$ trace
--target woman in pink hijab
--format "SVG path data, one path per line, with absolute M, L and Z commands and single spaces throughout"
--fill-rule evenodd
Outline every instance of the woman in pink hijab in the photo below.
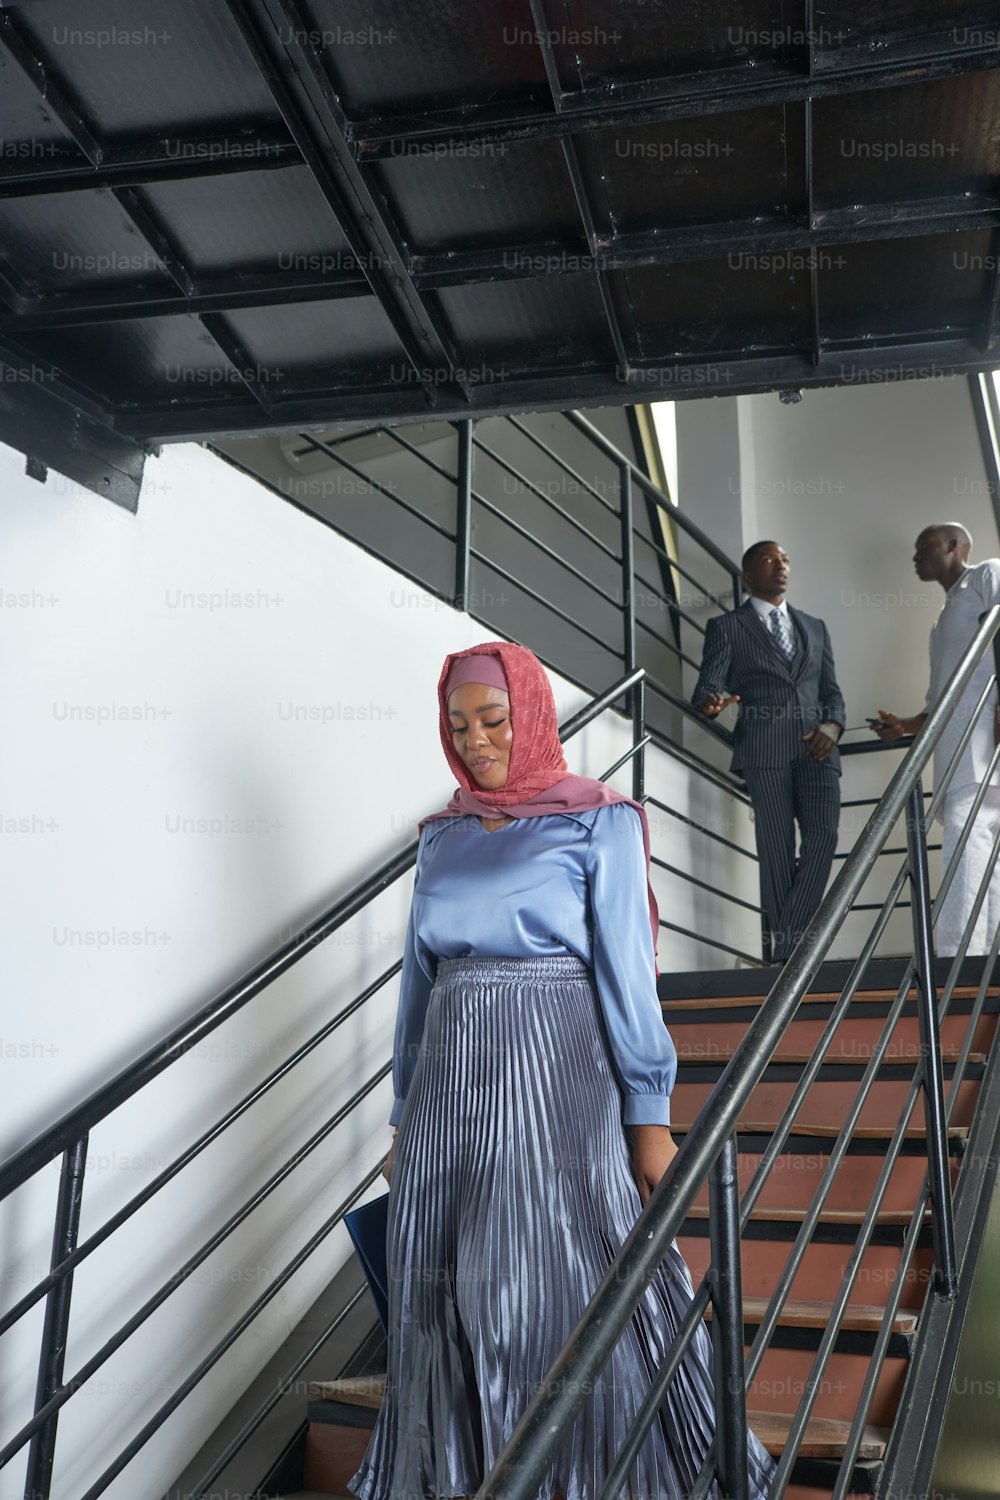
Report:
M 677 1058 L 657 1001 L 655 952 L 659 916 L 649 880 L 649 836 L 643 807 L 597 780 L 568 774 L 549 679 L 534 653 L 514 643 L 494 641 L 447 656 L 438 683 L 441 744 L 459 785 L 447 807 L 423 819 L 402 970 L 393 1059 L 395 1136 L 388 1160 L 389 1328 L 385 1395 L 367 1452 L 348 1486 L 362 1500 L 406 1500 L 475 1495 L 603 1278 L 676 1150 L 668 1125 Z M 690 1273 L 674 1242 L 556 1456 L 538 1500 L 594 1500 L 628 1428 L 693 1296 Z M 711 1344 L 700 1326 L 630 1472 L 629 1499 L 687 1496 L 715 1434 Z M 763 1500 L 775 1466 L 753 1433 L 747 1433 L 752 1500 Z

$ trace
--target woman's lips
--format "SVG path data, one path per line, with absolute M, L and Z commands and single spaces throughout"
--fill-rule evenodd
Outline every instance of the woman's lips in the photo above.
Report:
M 483 772 L 489 769 L 496 761 L 492 758 L 482 758 L 471 761 L 471 768 L 475 771 Z

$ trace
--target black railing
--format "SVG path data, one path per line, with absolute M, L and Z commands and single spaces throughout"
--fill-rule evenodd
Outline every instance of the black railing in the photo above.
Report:
M 646 668 L 646 728 L 651 742 L 725 800 L 724 827 L 735 834 L 739 819 L 733 813 L 750 807 L 743 780 L 716 762 L 732 749 L 732 733 L 694 709 L 683 692 L 682 666 L 697 667 L 704 625 L 685 604 L 678 579 L 692 587 L 700 604 L 722 609 L 742 598 L 740 567 L 637 465 L 580 412 L 568 411 L 557 417 L 575 443 L 585 443 L 603 472 L 588 479 L 524 420 L 512 417 L 450 423 L 456 442 L 453 465 L 441 462 L 395 427 L 374 427 L 364 432 L 412 459 L 409 488 L 416 494 L 420 467 L 454 492 L 454 527 L 438 519 L 439 506 L 421 505 L 350 458 L 344 450 L 359 433 L 333 443 L 311 433 L 299 433 L 300 456 L 319 452 L 355 479 L 369 485 L 377 502 L 417 520 L 452 554 L 448 567 L 426 561 L 418 573 L 413 558 L 393 554 L 390 527 L 377 551 L 404 575 L 482 623 L 529 646 L 547 666 L 593 693 L 640 664 Z M 761 902 L 742 899 L 675 865 L 662 865 L 666 875 L 740 909 L 754 912 L 761 939 L 743 947 L 723 939 L 720 923 L 699 930 L 676 923 L 663 924 L 671 934 L 758 965 L 771 946 Z M 496 576 L 519 599 L 516 624 L 498 608 L 483 580 Z M 590 509 L 581 517 L 557 502 L 555 474 L 562 476 Z M 498 475 L 529 505 L 520 518 L 511 504 L 499 505 L 489 492 Z M 538 458 L 539 467 L 530 474 L 502 450 L 511 436 Z M 661 811 L 712 839 L 714 828 L 651 799 Z M 690 568 L 676 555 L 675 533 L 683 533 L 699 557 Z M 346 518 L 336 522 L 325 512 L 320 519 L 364 545 L 372 546 Z M 501 536 L 514 538 L 519 549 L 517 568 L 504 559 Z M 756 864 L 758 854 L 733 838 L 728 844 Z M 678 744 L 681 723 L 690 727 L 691 746 Z M 573 650 L 559 649 L 552 631 Z M 578 666 L 566 665 L 574 651 Z
M 391 1062 L 378 1069 L 208 1240 L 204 1242 L 82 1366 L 66 1377 L 63 1367 L 70 1317 L 74 1271 L 114 1233 L 401 970 L 398 959 L 291 1054 L 83 1242 L 78 1239 L 90 1131 L 208 1035 L 240 1013 L 256 996 L 365 907 L 372 899 L 413 868 L 419 843 L 414 840 L 315 921 L 311 922 L 196 1013 L 7 1160 L 0 1169 L 0 1202 L 62 1155 L 63 1163 L 55 1215 L 51 1269 L 0 1318 L 0 1336 L 20 1321 L 44 1297 L 46 1301 L 33 1415 L 0 1450 L 1 1469 L 29 1444 L 26 1496 L 46 1500 L 51 1493 L 58 1416 L 65 1404 L 240 1225 L 250 1216 L 389 1074 Z M 368 1173 L 228 1331 L 159 1407 L 79 1500 L 96 1500 L 219 1360 L 379 1176 L 381 1161 Z M 645 673 L 638 667 L 584 706 L 559 728 L 564 743 L 622 699 L 632 722 L 632 742 L 626 754 L 603 774 L 605 779 L 630 759 L 634 797 L 644 797 L 645 751 L 651 737 L 644 732 Z M 211 1468 L 195 1494 L 208 1490 L 228 1460 L 252 1436 L 284 1391 L 351 1309 L 344 1308 Z
M 928 716 L 809 926 L 737 1048 L 578 1324 L 477 1494 L 488 1500 L 532 1500 L 564 1436 L 623 1333 L 703 1182 L 710 1181 L 713 1260 L 613 1464 L 598 1500 L 617 1500 L 632 1461 L 663 1403 L 667 1388 L 710 1301 L 716 1354 L 716 1437 L 689 1500 L 699 1500 L 717 1478 L 730 1498 L 748 1495 L 745 1393 L 757 1373 L 912 986 L 915 992 L 923 1048 L 914 1074 L 787 1436 L 769 1493 L 776 1500 L 789 1482 L 837 1335 L 918 1098 L 923 1097 L 928 1171 L 905 1235 L 901 1258 L 833 1491 L 833 1500 L 845 1500 L 896 1312 L 930 1197 L 936 1279 L 927 1292 L 945 1311 L 955 1301 L 959 1262 L 948 1160 L 951 1123 L 1000 943 L 1000 930 L 995 933 L 946 1100 L 939 1034 L 1000 850 L 999 832 L 939 1001 L 935 986 L 921 773 L 1000 623 L 1000 605 L 989 611 L 939 701 Z M 747 1356 L 743 1363 L 739 1239 L 845 1014 L 865 975 L 879 938 L 905 884 L 912 888 L 913 959 L 908 965 Z M 735 1169 L 736 1134 L 742 1113 L 899 817 L 909 809 L 908 851 L 846 983 L 742 1199 Z M 994 1042 L 983 1080 L 976 1125 L 985 1147 L 976 1166 L 983 1190 L 992 1191 L 996 1173 L 1000 1048 Z M 907 1469 L 925 1414 L 904 1405 L 901 1425 L 909 1424 L 908 1439 L 895 1434 L 890 1456 L 898 1488 L 885 1493 L 926 1493 L 934 1446 L 925 1444 L 921 1474 Z M 939 889 L 935 909 L 940 911 L 1000 754 L 998 743 Z M 933 816 L 997 680 L 994 675 L 984 690 L 930 802 Z

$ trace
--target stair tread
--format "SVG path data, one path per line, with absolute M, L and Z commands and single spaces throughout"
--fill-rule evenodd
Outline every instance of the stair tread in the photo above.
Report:
M 355 1405 L 377 1409 L 380 1405 L 384 1392 L 386 1376 L 380 1373 L 362 1376 L 344 1377 L 335 1380 L 310 1382 L 307 1389 L 309 1395 L 318 1399 L 336 1400 Z
M 836 1138 L 841 1132 L 842 1122 L 828 1124 L 794 1121 L 789 1129 L 789 1134 L 795 1136 L 829 1137 Z M 778 1120 L 758 1120 L 741 1118 L 736 1126 L 737 1134 L 773 1135 L 777 1131 Z M 852 1134 L 853 1139 L 890 1139 L 896 1127 L 888 1125 L 857 1125 Z M 692 1130 L 693 1120 L 673 1119 L 670 1130 L 674 1133 L 684 1133 Z M 953 1125 L 947 1128 L 947 1136 L 952 1139 L 968 1139 L 969 1127 Z M 904 1139 L 923 1139 L 927 1135 L 924 1126 L 909 1126 L 904 1133 Z
M 309 1393 L 323 1399 L 343 1401 L 362 1406 L 378 1406 L 385 1389 L 384 1374 L 309 1383 Z M 838 1457 L 842 1455 L 850 1432 L 850 1423 L 844 1420 L 814 1416 L 809 1419 L 800 1452 L 803 1457 Z M 779 1454 L 787 1438 L 791 1414 L 757 1410 L 748 1406 L 748 1422 L 770 1453 Z M 858 1457 L 862 1460 L 877 1460 L 884 1456 L 888 1433 L 886 1429 L 867 1425 Z M 799 1303 L 798 1308 L 814 1310 L 818 1317 L 824 1303 Z M 761 1299 L 745 1299 L 745 1311 L 755 1304 L 762 1310 L 767 1304 Z M 856 1309 L 880 1318 L 881 1308 Z
M 734 1053 L 735 1048 L 720 1048 L 710 1056 L 703 1052 L 685 1050 L 683 1046 L 678 1046 L 677 1051 L 678 1062 L 703 1065 L 729 1062 Z M 858 1052 L 851 1054 L 828 1053 L 822 1065 L 866 1065 L 870 1059 L 871 1052 Z M 778 1051 L 770 1057 L 769 1064 L 786 1064 L 803 1065 L 811 1061 L 813 1053 L 804 1051 Z M 920 1059 L 911 1054 L 895 1054 L 888 1052 L 882 1060 L 887 1064 L 911 1063 L 915 1066 Z M 946 1064 L 959 1062 L 960 1049 L 942 1049 L 942 1061 Z M 986 1052 L 969 1052 L 968 1064 L 985 1064 L 987 1056 Z
M 662 1009 L 683 1010 L 754 1006 L 760 1008 L 767 996 L 747 994 L 743 995 L 730 995 L 660 999 Z M 852 1001 L 874 1001 L 881 1002 L 894 1000 L 898 990 L 871 990 L 857 991 Z M 800 1004 L 827 1003 L 841 999 L 841 991 L 820 991 L 806 994 Z M 974 998 L 978 992 L 977 986 L 957 986 L 953 992 L 954 998 Z
M 842 1457 L 851 1429 L 851 1423 L 841 1419 L 812 1416 L 809 1420 L 799 1452 L 801 1457 L 833 1458 Z M 748 1423 L 769 1452 L 776 1456 L 783 1451 L 792 1419 L 791 1414 L 757 1410 L 748 1406 L 747 1413 Z M 889 1436 L 888 1429 L 867 1424 L 858 1453 L 859 1460 L 879 1460 L 884 1457 Z
M 797 1222 L 805 1218 L 806 1208 L 798 1206 L 761 1206 L 759 1201 L 750 1212 L 751 1221 Z M 861 1225 L 868 1207 L 854 1209 L 837 1209 L 823 1208 L 819 1215 L 818 1223 L 844 1225 Z M 876 1221 L 880 1225 L 908 1225 L 912 1217 L 912 1208 L 879 1210 Z M 709 1206 L 705 1204 L 692 1204 L 686 1216 L 691 1219 L 704 1220 L 709 1219 Z M 931 1211 L 927 1206 L 924 1215 L 925 1219 L 930 1219 Z
M 824 1328 L 829 1324 L 832 1304 L 824 1301 L 804 1299 L 787 1299 L 779 1315 L 779 1325 L 807 1328 Z M 877 1332 L 882 1325 L 885 1309 L 877 1305 L 848 1303 L 839 1326 L 843 1330 Z M 769 1304 L 769 1298 L 743 1296 L 744 1323 L 760 1322 Z M 897 1311 L 892 1324 L 894 1333 L 913 1334 L 917 1330 L 918 1316 L 916 1312 L 903 1309 Z M 711 1319 L 712 1307 L 710 1302 L 705 1315 Z

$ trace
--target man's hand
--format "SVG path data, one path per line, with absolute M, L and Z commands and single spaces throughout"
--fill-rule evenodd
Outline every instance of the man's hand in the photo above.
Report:
M 633 1125 L 627 1127 L 631 1137 L 631 1156 L 633 1173 L 643 1206 L 644 1206 L 678 1150 L 667 1126 L 657 1125 Z
M 812 732 L 803 736 L 807 754 L 816 761 L 823 762 L 827 760 L 837 744 L 837 740 L 817 727 Z
M 726 707 L 731 703 L 740 701 L 739 695 L 726 695 L 719 692 L 708 696 L 697 705 L 699 711 L 709 717 L 715 717 Z
M 894 714 L 883 709 L 878 709 L 878 721 L 869 720 L 872 730 L 883 743 L 892 743 L 897 741 L 908 732 L 902 720 Z

